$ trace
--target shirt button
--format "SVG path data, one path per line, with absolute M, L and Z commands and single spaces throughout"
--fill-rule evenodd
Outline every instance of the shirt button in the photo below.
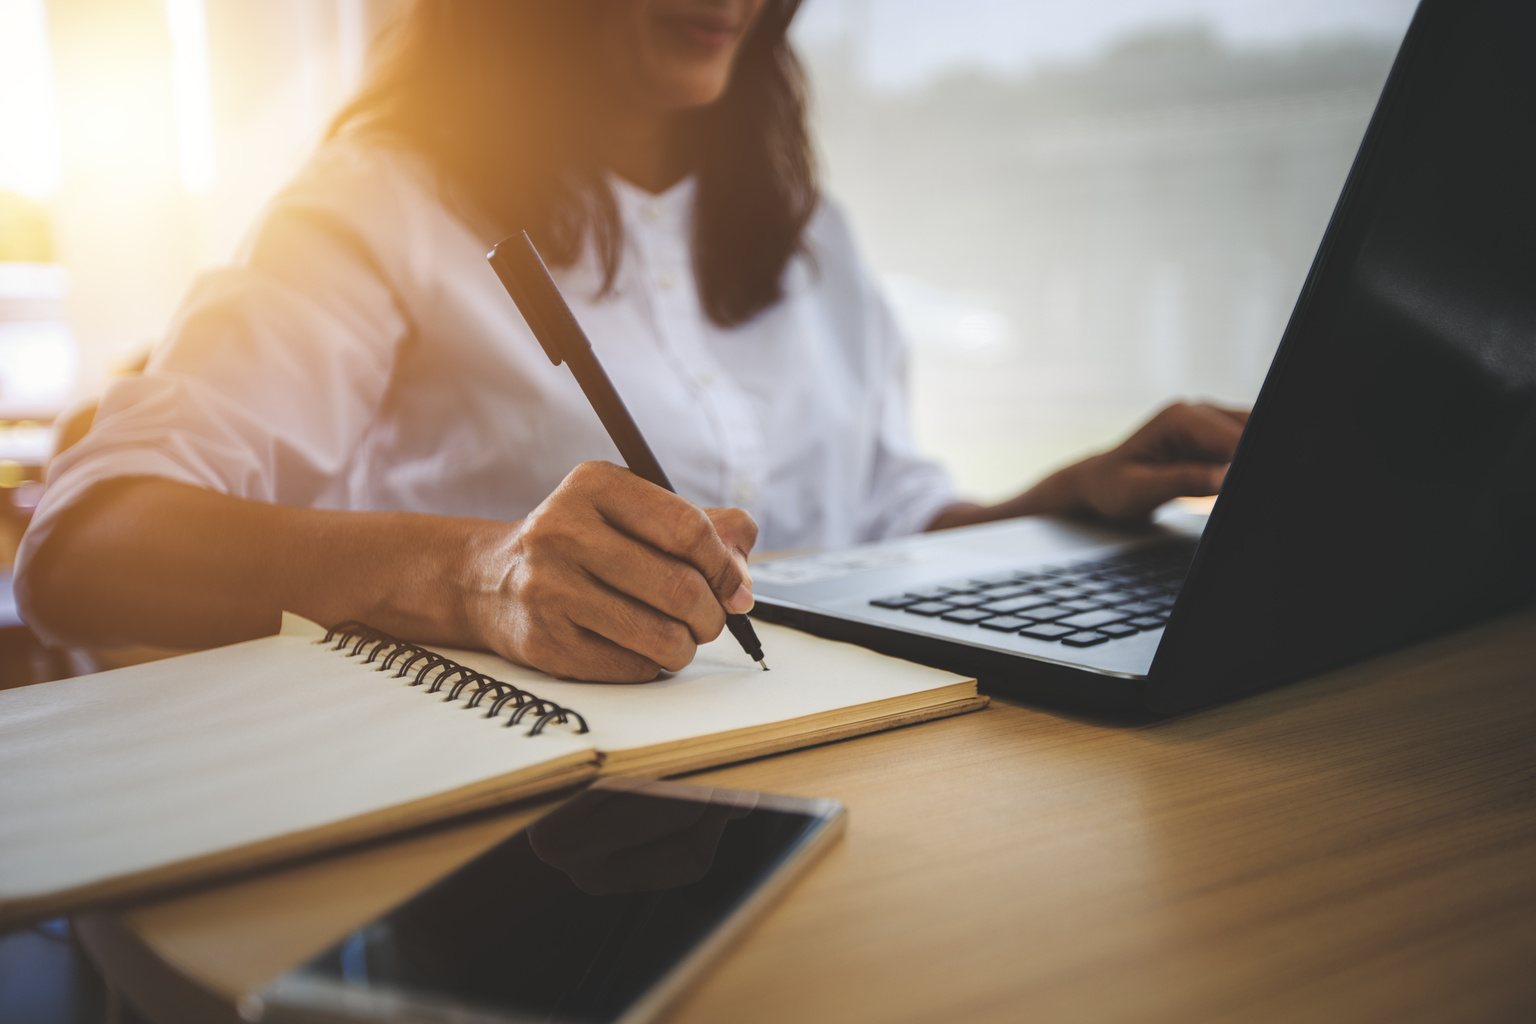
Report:
M 649 223 L 655 223 L 660 219 L 662 211 L 659 203 L 653 200 L 644 203 L 641 208 L 641 214 L 643 219 Z
M 739 504 L 744 505 L 751 502 L 755 497 L 757 493 L 757 489 L 753 483 L 749 481 L 743 480 L 738 483 L 734 490 L 734 500 Z
M 698 373 L 697 378 L 698 383 L 702 386 L 707 387 L 711 386 L 716 381 L 716 376 L 714 372 L 706 369 Z
M 657 277 L 657 285 L 662 291 L 667 291 L 673 288 L 677 281 L 676 275 L 670 272 L 664 272 Z

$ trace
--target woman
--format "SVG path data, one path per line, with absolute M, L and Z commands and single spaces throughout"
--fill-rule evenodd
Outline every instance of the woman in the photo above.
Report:
M 800 71 L 784 37 L 797 0 L 422 0 L 403 22 L 393 51 L 301 175 L 266 211 L 235 265 L 199 281 L 144 374 L 112 388 L 89 435 L 60 459 L 18 560 L 18 592 L 30 623 L 61 642 L 209 645 L 270 633 L 282 608 L 328 623 L 353 618 L 423 641 L 486 648 L 560 676 L 638 682 L 681 667 L 752 599 L 745 557 L 759 539 L 770 549 L 828 546 L 1037 512 L 1136 520 L 1172 496 L 1216 491 L 1245 416 L 1207 406 L 1171 406 L 1117 449 L 1066 468 L 1006 503 L 985 507 L 958 501 L 943 470 L 915 455 L 906 422 L 900 339 L 837 210 L 818 197 L 805 127 Z M 490 243 L 525 226 L 552 264 L 559 283 L 682 496 L 673 496 L 612 465 L 614 450 L 564 368 L 551 367 L 483 259 Z

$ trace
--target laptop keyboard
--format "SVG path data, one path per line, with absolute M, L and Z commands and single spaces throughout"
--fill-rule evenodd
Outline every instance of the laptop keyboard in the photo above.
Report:
M 871 605 L 1003 633 L 1016 634 L 1082 649 L 1163 627 L 1196 549 L 1193 540 L 1133 550 L 1107 559 L 1025 569 L 963 580 L 872 600 Z

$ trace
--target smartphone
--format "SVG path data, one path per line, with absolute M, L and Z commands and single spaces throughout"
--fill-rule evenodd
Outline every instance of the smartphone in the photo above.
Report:
M 243 1019 L 267 1022 L 404 1021 L 504 1024 L 536 1021 L 557 1024 L 639 1024 L 660 1014 L 715 957 L 842 833 L 846 816 L 841 803 L 670 783 L 613 778 L 601 781 L 301 966 L 239 1002 Z

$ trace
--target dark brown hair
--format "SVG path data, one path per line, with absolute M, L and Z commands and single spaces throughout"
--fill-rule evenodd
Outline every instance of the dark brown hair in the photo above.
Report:
M 505 235 L 526 228 L 547 260 L 560 266 L 574 262 L 586 244 L 594 245 L 609 287 L 617 271 L 623 238 L 618 210 L 589 138 L 597 96 L 593 26 L 603 0 L 418 0 L 396 25 L 384 56 L 358 95 L 332 120 L 329 136 L 353 131 L 420 152 L 437 170 L 445 201 L 465 215 Z M 687 132 L 697 184 L 693 233 L 694 269 L 704 310 L 722 327 L 742 323 L 782 298 L 781 277 L 819 200 L 805 116 L 804 78 L 785 33 L 800 0 L 770 0 L 741 46 L 727 91 L 716 103 L 688 114 Z

